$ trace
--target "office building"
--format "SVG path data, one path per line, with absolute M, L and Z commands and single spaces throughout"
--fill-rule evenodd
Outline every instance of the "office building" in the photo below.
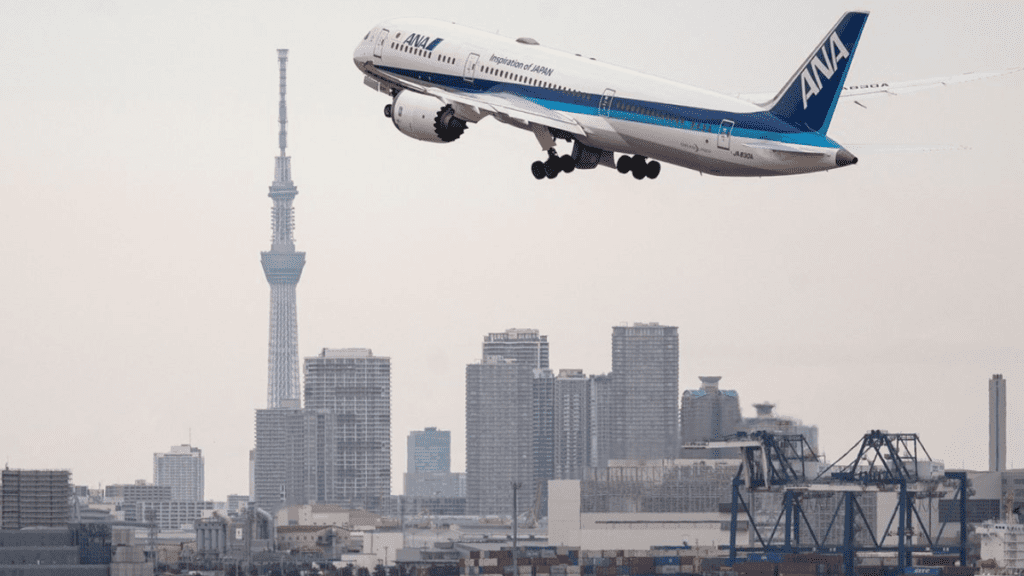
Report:
M 677 328 L 653 323 L 637 323 L 631 326 L 614 326 L 612 334 L 612 370 L 610 386 L 597 398 L 605 404 L 611 418 L 601 424 L 610 427 L 602 436 L 607 438 L 605 458 L 599 465 L 606 465 L 608 459 L 649 460 L 672 459 L 679 454 L 679 425 L 677 409 L 679 400 L 678 372 L 679 352 Z
M 1006 381 L 1001 374 L 994 374 L 989 381 L 989 471 L 1002 471 L 1007 469 L 1006 458 L 1006 437 L 1007 433 L 1006 406 Z
M 339 505 L 377 509 L 390 495 L 391 473 L 391 447 L 390 358 L 374 356 L 371 350 L 361 348 L 325 349 L 319 355 L 305 359 L 305 465 L 306 497 L 310 503 Z
M 582 370 L 574 369 L 568 370 L 562 369 L 554 381 L 553 398 L 553 479 L 581 479 L 584 468 L 590 465 L 591 426 L 591 393 L 592 379 L 584 374 Z
M 534 495 L 534 456 L 533 449 L 534 409 L 534 369 L 532 365 L 496 356 L 487 356 L 479 363 L 466 365 L 466 482 L 467 514 L 512 514 L 512 482 L 520 483 L 520 504 L 524 502 L 523 495 Z
M 539 334 L 537 329 L 517 329 L 513 328 L 500 333 L 490 333 L 485 337 L 483 345 L 483 358 L 492 356 L 513 359 L 522 364 L 541 369 L 547 369 L 549 365 L 549 351 L 547 336 Z
M 26 470 L 4 469 L 0 475 L 0 528 L 7 530 L 19 530 L 25 528 L 48 527 L 66 527 L 69 521 L 71 512 L 70 505 L 72 491 L 70 472 L 65 470 Z
M 411 473 L 430 472 L 450 472 L 450 455 L 451 435 L 450 431 L 443 431 L 433 427 L 429 427 L 421 431 L 410 431 L 407 440 L 407 472 Z
M 107 501 L 119 501 L 127 503 L 138 501 L 171 501 L 172 497 L 172 487 L 168 485 L 162 485 L 150 484 L 141 479 L 132 484 L 116 484 L 106 486 L 104 490 L 104 496 Z
M 701 442 L 723 440 L 741 430 L 743 426 L 738 395 L 734 390 L 724 390 L 719 387 L 720 376 L 700 376 L 701 387 L 697 390 L 687 390 L 682 394 L 680 411 L 681 439 L 682 444 Z M 732 449 L 716 450 L 683 450 L 682 458 L 739 458 L 739 450 Z
M 200 449 L 189 445 L 172 446 L 168 453 L 154 453 L 154 484 L 160 486 L 169 486 L 171 490 L 171 500 L 198 502 L 204 500 L 204 460 Z

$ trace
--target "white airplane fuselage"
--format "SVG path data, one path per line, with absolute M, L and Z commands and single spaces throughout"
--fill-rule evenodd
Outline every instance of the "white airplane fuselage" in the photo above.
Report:
M 527 39 L 516 40 L 454 24 L 419 18 L 399 18 L 383 22 L 370 31 L 354 52 L 354 63 L 366 76 L 367 83 L 394 96 L 407 88 L 456 99 L 455 113 L 471 123 L 491 115 L 511 125 L 536 132 L 550 127 L 554 137 L 568 137 L 599 152 L 629 154 L 654 159 L 705 173 L 724 176 L 768 176 L 815 172 L 855 163 L 856 159 L 825 134 L 831 109 L 823 129 L 813 130 L 772 113 L 770 105 L 761 106 L 741 99 L 545 47 Z M 459 97 L 485 99 L 491 96 L 514 97 L 522 109 L 534 104 L 538 113 L 558 114 L 579 126 L 574 133 L 559 131 L 556 125 L 532 122 L 512 115 L 488 114 Z M 805 68 L 817 76 L 810 81 L 811 92 L 830 81 L 842 82 L 846 68 L 835 79 L 821 74 L 838 70 L 847 47 L 832 48 L 830 62 L 828 36 L 819 49 L 817 70 L 809 64 L 797 71 L 796 79 Z M 804 82 L 803 105 L 828 95 L 809 94 Z M 608 154 L 601 163 L 611 165 Z

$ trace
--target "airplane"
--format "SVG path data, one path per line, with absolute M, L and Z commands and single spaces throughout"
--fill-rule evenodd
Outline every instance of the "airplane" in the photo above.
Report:
M 352 58 L 366 85 L 391 97 L 383 112 L 401 133 L 421 141 L 441 143 L 456 141 L 470 125 L 490 116 L 503 123 L 533 132 L 548 158 L 530 165 L 535 179 L 551 179 L 564 172 L 606 166 L 640 180 L 658 178 L 663 162 L 718 176 L 769 176 L 802 174 L 855 165 L 859 158 L 826 135 L 839 99 L 891 94 L 999 74 L 1007 71 L 897 83 L 877 83 L 843 88 L 868 12 L 846 12 L 776 94 L 759 104 L 737 95 L 721 94 L 542 46 L 533 38 L 512 39 L 447 22 L 421 18 L 397 18 L 377 24 L 356 47 Z M 556 140 L 572 142 L 572 154 L 558 155 Z

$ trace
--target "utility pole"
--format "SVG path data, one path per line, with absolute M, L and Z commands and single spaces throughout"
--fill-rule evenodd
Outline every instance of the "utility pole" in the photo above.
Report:
M 511 484 L 513 495 L 513 515 L 512 519 L 513 539 L 512 557 L 513 563 L 513 576 L 519 576 L 518 561 L 518 516 L 517 495 L 518 489 L 522 487 L 522 483 L 513 481 Z

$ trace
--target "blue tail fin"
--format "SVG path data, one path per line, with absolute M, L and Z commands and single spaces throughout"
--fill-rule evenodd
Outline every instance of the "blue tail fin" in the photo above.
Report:
M 810 131 L 826 134 L 860 36 L 868 16 L 868 12 L 847 12 L 805 61 L 775 98 L 766 105 L 772 114 L 794 125 Z

